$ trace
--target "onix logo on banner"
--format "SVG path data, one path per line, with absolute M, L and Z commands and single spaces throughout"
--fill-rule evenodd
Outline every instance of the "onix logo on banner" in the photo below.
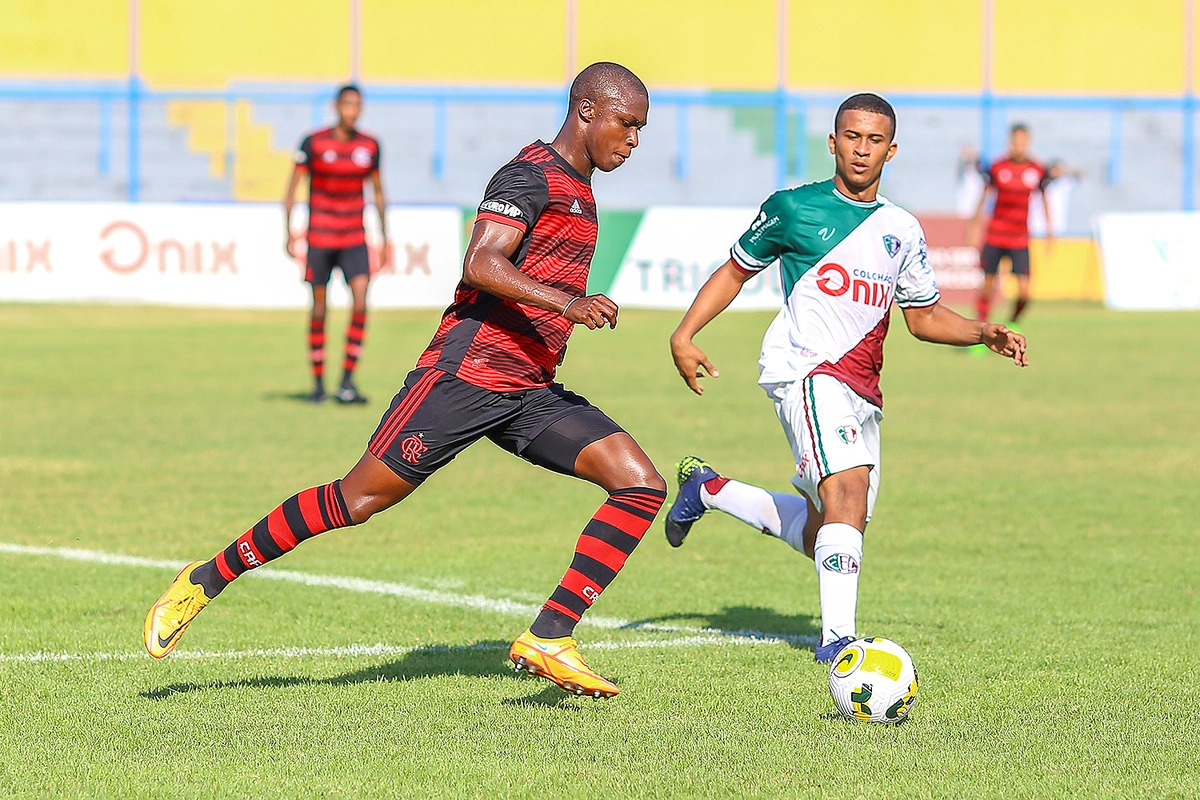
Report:
M 891 285 L 879 280 L 867 280 L 867 274 L 855 269 L 856 276 L 852 279 L 850 273 L 841 265 L 830 262 L 818 267 L 816 285 L 824 293 L 832 297 L 841 297 L 849 293 L 852 301 L 879 308 L 887 308 L 890 301 Z

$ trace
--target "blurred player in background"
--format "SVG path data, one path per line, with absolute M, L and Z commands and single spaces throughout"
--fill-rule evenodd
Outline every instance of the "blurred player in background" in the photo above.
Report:
M 1017 124 L 1011 127 L 1007 154 L 983 171 L 987 186 L 977 205 L 971 230 L 972 246 L 978 247 L 980 227 L 989 195 L 995 194 L 995 202 L 981 250 L 981 264 L 984 270 L 984 283 L 977 302 L 977 320 L 987 321 L 1000 262 L 1004 258 L 1009 258 L 1012 274 L 1017 277 L 1018 291 L 1010 317 L 1011 323 L 1016 323 L 1029 302 L 1030 266 L 1028 216 L 1032 192 L 1043 192 L 1049 180 L 1047 170 L 1029 157 L 1029 132 L 1025 125 Z M 1045 249 L 1049 253 L 1053 242 L 1053 227 L 1048 204 L 1043 203 L 1045 222 Z
M 295 166 L 284 198 L 286 251 L 291 258 L 298 258 L 290 221 L 296 190 L 305 174 L 310 180 L 305 281 L 311 285 L 312 293 L 309 339 L 311 367 L 316 385 L 308 399 L 316 404 L 325 401 L 324 366 L 326 291 L 334 267 L 340 268 L 352 294 L 351 317 L 347 332 L 341 384 L 333 396 L 340 403 L 365 403 L 368 399 L 359 393 L 352 380 L 365 338 L 370 267 L 363 220 L 365 204 L 364 181 L 371 179 L 383 243 L 382 262 L 385 266 L 390 258 L 386 222 L 386 204 L 380 170 L 380 147 L 378 141 L 355 128 L 362 109 L 362 92 L 354 85 L 341 86 L 336 95 L 337 125 L 306 136 L 295 155 Z
M 598 698 L 616 695 L 618 687 L 589 669 L 571 636 L 577 622 L 622 568 L 666 499 L 666 483 L 637 443 L 597 407 L 552 381 L 574 326 L 583 325 L 592 330 L 617 324 L 618 307 L 602 294 L 586 296 L 586 283 L 597 235 L 597 214 L 590 181 L 594 170 L 613 171 L 630 157 L 649 112 L 646 87 L 631 71 L 613 63 L 597 63 L 582 71 L 570 88 L 570 112 L 553 143 L 533 142 L 494 175 L 485 192 L 464 261 L 463 279 L 432 340 L 388 410 L 358 463 L 345 478 L 292 496 L 210 561 L 188 564 L 148 614 L 144 630 L 146 648 L 156 657 L 166 656 L 195 615 L 236 577 L 289 551 L 300 542 L 329 530 L 355 525 L 396 504 L 468 446 L 485 437 L 529 462 L 600 485 L 610 494 L 580 535 L 571 565 L 529 629 L 515 640 L 509 655 L 517 668 L 548 679 L 567 691 Z
M 888 102 L 874 94 L 856 94 L 841 104 L 828 145 L 836 160 L 834 179 L 777 192 L 765 200 L 757 219 L 732 247 L 731 257 L 707 280 L 671 338 L 671 351 L 680 375 L 694 392 L 702 394 L 700 367 L 716 378 L 718 373 L 692 338 L 731 303 L 746 281 L 778 260 L 787 300 L 763 337 L 759 383 L 773 401 L 797 467 L 792 482 L 805 498 L 775 493 L 720 476 L 705 461 L 689 456 L 676 466 L 680 491 L 665 520 L 669 544 L 678 548 L 695 522 L 714 507 L 782 540 L 816 561 L 823 631 L 814 658 L 827 663 L 856 636 L 857 590 L 865 527 L 871 516 L 879 488 L 882 403 L 879 380 L 892 301 L 899 305 L 910 333 L 924 341 L 962 346 L 981 344 L 1025 366 L 1025 339 L 1002 326 L 967 320 L 941 304 L 922 229 L 915 217 L 877 194 L 884 166 L 896 152 L 894 111 Z

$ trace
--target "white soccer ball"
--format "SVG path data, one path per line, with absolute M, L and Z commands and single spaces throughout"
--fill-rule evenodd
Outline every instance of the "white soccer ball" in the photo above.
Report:
M 916 669 L 908 653 L 896 643 L 883 638 L 864 638 L 853 641 L 840 651 L 831 668 L 829 678 L 830 692 L 840 713 L 848 719 L 879 723 L 894 724 L 905 719 L 915 704 L 918 691 L 918 681 Z

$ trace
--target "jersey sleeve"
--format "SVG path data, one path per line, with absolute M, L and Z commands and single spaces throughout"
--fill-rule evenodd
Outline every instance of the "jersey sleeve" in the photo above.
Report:
M 379 170 L 381 166 L 381 143 L 377 140 L 373 140 L 374 144 L 374 151 L 371 168 L 372 172 Z
M 512 161 L 500 169 L 493 177 L 486 188 L 483 199 L 478 209 L 477 220 L 488 220 L 516 228 L 523 233 L 531 228 L 549 203 L 549 188 L 543 171 L 537 166 L 526 161 Z
M 312 161 L 313 156 L 311 136 L 307 136 L 303 140 L 293 156 L 294 163 L 301 168 L 308 169 Z
M 931 306 L 941 300 L 934 271 L 929 261 L 925 236 L 920 224 L 914 220 L 906 251 L 898 273 L 895 296 L 895 300 L 901 308 L 915 308 Z
M 737 266 L 748 272 L 758 272 L 770 266 L 782 254 L 784 233 L 787 227 L 785 223 L 786 204 L 778 192 L 765 200 L 755 220 L 731 248 L 731 256 Z

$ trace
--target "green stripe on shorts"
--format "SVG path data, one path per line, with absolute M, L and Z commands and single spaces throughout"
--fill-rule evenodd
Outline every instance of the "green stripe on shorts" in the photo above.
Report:
M 816 409 L 815 393 L 813 389 L 813 379 L 810 377 L 806 379 L 808 390 L 812 419 L 816 431 L 817 447 L 823 468 L 823 472 L 827 477 L 830 473 L 827 458 L 823 446 L 822 437 L 817 414 Z

